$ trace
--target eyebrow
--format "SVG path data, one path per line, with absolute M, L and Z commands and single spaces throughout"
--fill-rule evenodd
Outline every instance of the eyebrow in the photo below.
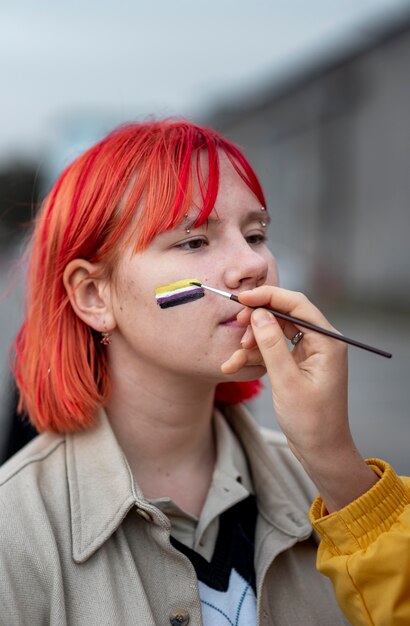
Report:
M 271 218 L 267 210 L 263 211 L 259 210 L 253 210 L 246 214 L 243 221 L 246 224 L 255 221 L 263 221 L 268 227 L 271 222 Z M 195 222 L 197 221 L 197 217 L 195 217 L 179 224 L 185 229 L 191 229 L 195 228 Z M 222 220 L 212 217 L 208 217 L 202 225 L 207 223 L 214 224 L 219 224 Z

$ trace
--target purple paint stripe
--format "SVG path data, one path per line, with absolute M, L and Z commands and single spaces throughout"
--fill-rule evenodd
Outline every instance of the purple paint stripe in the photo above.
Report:
M 176 306 L 203 298 L 205 294 L 203 293 L 197 293 L 196 295 L 191 297 L 189 296 L 182 297 L 179 299 L 171 301 L 168 300 L 164 302 L 160 303 L 158 303 L 161 309 L 164 309 Z
M 198 293 L 199 294 L 203 295 L 204 291 L 202 288 L 200 288 L 196 289 L 182 292 L 178 294 L 178 293 L 174 294 L 164 297 L 157 297 L 157 301 L 159 305 L 165 302 L 168 302 L 180 299 L 184 299 L 192 297 L 197 297 Z

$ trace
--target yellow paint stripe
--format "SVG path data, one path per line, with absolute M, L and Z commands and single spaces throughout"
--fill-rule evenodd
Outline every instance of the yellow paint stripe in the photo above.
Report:
M 161 286 L 155 289 L 155 294 L 158 295 L 168 292 L 183 288 L 189 287 L 193 286 L 189 283 L 194 282 L 200 283 L 199 279 L 193 278 L 189 279 L 185 279 L 181 280 L 165 285 L 166 286 Z

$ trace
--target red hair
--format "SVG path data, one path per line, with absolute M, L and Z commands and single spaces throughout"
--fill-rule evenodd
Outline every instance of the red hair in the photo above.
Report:
M 67 264 L 77 257 L 103 266 L 107 275 L 111 275 L 121 247 L 135 240 L 135 252 L 145 249 L 156 235 L 174 227 L 182 220 L 193 202 L 193 175 L 198 179 L 202 200 L 196 225 L 201 225 L 213 209 L 219 186 L 219 151 L 223 151 L 237 172 L 265 207 L 264 194 L 255 173 L 239 149 L 215 131 L 184 121 L 163 120 L 130 124 L 119 128 L 88 150 L 63 171 L 45 200 L 36 220 L 31 243 L 25 320 L 16 338 L 13 369 L 20 394 L 19 411 L 26 411 L 38 431 L 69 432 L 92 426 L 97 407 L 105 405 L 110 393 L 110 376 L 105 352 L 95 332 L 74 313 L 63 284 L 63 273 Z M 223 383 L 217 386 L 216 403 L 238 403 L 255 395 L 262 388 L 259 380 L 239 383 Z M 205 181 L 201 174 L 199 160 L 201 150 L 207 152 L 209 171 Z M 135 207 L 142 205 L 137 215 Z

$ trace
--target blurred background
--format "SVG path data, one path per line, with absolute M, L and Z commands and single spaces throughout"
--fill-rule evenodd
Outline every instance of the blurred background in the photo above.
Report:
M 410 80 L 410 0 L 289 0 L 285 3 L 274 0 L 205 0 L 97 1 L 16 0 L 0 10 L 0 459 L 7 455 L 14 401 L 8 366 L 8 349 L 22 316 L 23 267 L 18 260 L 39 203 L 62 168 L 115 125 L 153 115 L 160 117 L 178 115 L 215 127 L 241 146 L 255 167 L 264 185 L 272 218 L 270 245 L 278 260 L 282 286 L 305 291 L 342 333 L 394 353 L 391 361 L 350 347 L 350 412 L 353 433 L 364 456 L 380 456 L 392 462 L 400 473 L 410 473 L 410 243 Z M 260 423 L 274 427 L 268 387 L 251 408 Z

